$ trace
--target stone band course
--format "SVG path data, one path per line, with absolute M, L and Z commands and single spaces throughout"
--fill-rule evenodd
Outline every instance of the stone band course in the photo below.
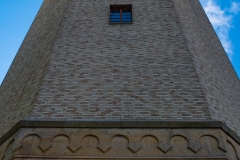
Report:
M 128 158 L 132 158 L 157 157 L 158 159 L 173 158 L 206 158 L 215 158 L 222 159 L 239 160 L 240 156 L 240 145 L 222 131 L 219 129 L 170 129 L 124 128 L 44 128 L 38 128 L 22 128 L 20 129 L 6 141 L 1 145 L 0 150 L 1 159 L 6 160 L 12 157 L 24 158 L 59 159 L 73 159 L 77 158 L 82 159 L 87 159 L 91 158 L 100 159 L 106 159 L 114 157 L 123 159 Z

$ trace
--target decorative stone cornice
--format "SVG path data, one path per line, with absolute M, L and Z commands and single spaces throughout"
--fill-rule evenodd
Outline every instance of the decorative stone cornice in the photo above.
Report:
M 127 120 L 111 121 L 104 120 L 100 121 L 88 120 L 61 120 L 55 121 L 51 119 L 52 120 L 38 120 L 26 119 L 28 120 L 23 120 L 19 122 L 5 134 L 0 138 L 0 145 L 6 141 L 11 135 L 15 133 L 18 129 L 23 128 L 130 128 L 134 129 L 138 128 L 148 129 L 146 128 L 153 129 L 220 129 L 222 130 L 239 144 L 240 144 L 240 137 L 233 131 L 222 122 L 220 121 L 131 121 Z
M 0 159 L 5 160 L 13 158 L 26 158 L 32 159 L 36 158 L 45 159 L 103 159 L 116 159 L 117 157 L 120 159 L 144 158 L 149 159 L 156 157 L 156 159 L 164 159 L 168 158 L 179 159 L 186 159 L 190 157 L 190 159 L 219 159 L 240 160 L 240 145 L 234 140 L 219 128 L 138 128 L 89 128 L 83 127 L 65 128 L 50 128 L 43 127 L 25 128 L 23 127 L 18 130 L 3 143 L 0 147 Z

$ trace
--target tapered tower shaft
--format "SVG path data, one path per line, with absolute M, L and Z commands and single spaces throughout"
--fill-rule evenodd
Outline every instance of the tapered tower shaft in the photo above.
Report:
M 239 80 L 229 61 L 221 44 L 203 10 L 198 0 L 97 0 L 93 1 L 85 0 L 45 0 L 11 66 L 0 88 L 0 105 L 2 118 L 0 136 L 0 154 L 2 159 L 22 159 L 26 158 L 55 159 L 87 159 L 115 159 L 154 158 L 159 159 L 174 158 L 185 159 L 190 158 L 215 159 L 236 159 L 240 157 L 240 107 L 240 85 Z

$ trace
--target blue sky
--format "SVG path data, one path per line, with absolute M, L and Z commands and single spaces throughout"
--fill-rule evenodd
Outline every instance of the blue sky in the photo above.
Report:
M 232 64 L 239 77 L 240 77 L 240 39 L 239 41 L 240 33 L 240 0 L 200 0 L 215 30 L 219 37 Z
M 0 85 L 5 76 L 20 46 L 27 32 L 43 1 L 44 0 L 0 0 Z M 239 41 L 240 33 L 240 0 L 200 0 L 218 35 L 239 77 L 240 77 L 240 39 Z

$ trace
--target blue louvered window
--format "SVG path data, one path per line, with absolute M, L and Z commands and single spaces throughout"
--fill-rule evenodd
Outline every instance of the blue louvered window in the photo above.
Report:
M 122 9 L 122 22 L 131 22 L 132 20 L 132 14 L 130 9 Z
M 110 22 L 120 22 L 120 9 L 112 9 L 111 11 Z
M 111 5 L 110 8 L 110 22 L 117 22 L 121 23 L 132 22 L 132 9 L 131 5 Z

